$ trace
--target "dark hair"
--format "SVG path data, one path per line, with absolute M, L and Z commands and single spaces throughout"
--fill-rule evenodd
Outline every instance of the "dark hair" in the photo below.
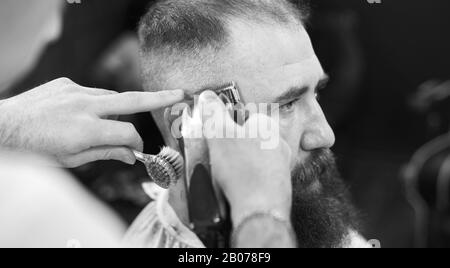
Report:
M 161 0 L 152 5 L 140 22 L 139 31 L 142 51 L 169 47 L 173 49 L 182 50 L 197 49 L 208 46 L 213 48 L 220 49 L 226 41 L 228 34 L 226 24 L 230 19 L 237 18 L 253 22 L 268 23 L 291 24 L 296 22 L 303 23 L 307 17 L 309 13 L 304 1 L 272 0 Z
M 219 53 L 228 43 L 230 32 L 229 26 L 230 22 L 236 19 L 249 23 L 295 27 L 304 23 L 308 15 L 308 10 L 303 0 L 292 1 L 284 0 L 160 0 L 155 2 L 141 20 L 139 27 L 139 34 L 142 63 L 142 73 L 145 91 L 157 91 L 167 89 L 167 84 L 173 77 L 172 73 L 178 71 L 192 77 L 189 72 L 199 74 L 203 66 L 210 66 L 214 59 L 219 57 Z

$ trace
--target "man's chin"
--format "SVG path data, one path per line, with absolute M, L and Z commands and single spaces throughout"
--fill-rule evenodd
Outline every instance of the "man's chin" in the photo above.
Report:
M 313 195 L 320 194 L 322 191 L 322 186 L 321 182 L 317 179 L 312 181 L 311 181 L 309 185 L 304 189 L 305 193 L 306 194 Z
M 357 230 L 356 212 L 350 201 L 349 193 L 342 180 L 337 169 L 333 155 L 328 151 L 317 151 L 311 158 L 309 162 L 298 166 L 294 171 L 292 179 L 293 183 L 293 199 L 292 222 L 297 235 L 297 240 L 300 247 L 324 248 L 339 247 L 348 234 L 350 229 Z

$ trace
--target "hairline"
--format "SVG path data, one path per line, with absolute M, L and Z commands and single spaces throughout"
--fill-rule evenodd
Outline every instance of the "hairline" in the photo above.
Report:
M 148 85 L 146 77 L 151 71 L 148 70 L 153 65 L 158 65 L 162 67 L 158 70 L 152 70 L 155 72 L 160 72 L 164 69 L 178 70 L 187 67 L 184 72 L 192 72 L 192 67 L 178 65 L 190 65 L 194 64 L 201 72 L 206 71 L 203 66 L 214 64 L 225 64 L 227 48 L 230 48 L 233 41 L 233 24 L 238 23 L 247 27 L 271 27 L 283 29 L 295 30 L 306 27 L 305 22 L 308 16 L 303 16 L 302 12 L 293 4 L 289 2 L 289 6 L 287 12 L 290 15 L 284 20 L 279 19 L 279 16 L 267 14 L 266 19 L 251 15 L 247 16 L 239 14 L 225 14 L 218 19 L 222 24 L 224 31 L 223 41 L 220 43 L 214 40 L 210 43 L 201 45 L 196 47 L 178 47 L 175 45 L 162 45 L 155 47 L 146 47 L 146 36 L 142 34 L 145 29 L 146 25 L 141 25 L 139 30 L 140 50 L 144 88 L 147 89 Z M 160 81 L 159 85 L 171 83 L 167 81 Z M 163 90 L 166 88 L 160 87 L 156 91 Z

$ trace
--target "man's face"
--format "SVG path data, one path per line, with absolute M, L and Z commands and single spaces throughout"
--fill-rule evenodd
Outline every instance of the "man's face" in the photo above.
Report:
M 316 90 L 320 88 L 327 78 L 313 50 L 309 36 L 303 28 L 291 29 L 279 27 L 252 27 L 236 24 L 233 28 L 234 41 L 229 49 L 233 59 L 232 76 L 239 86 L 244 102 L 259 103 L 280 103 L 280 132 L 282 137 L 289 145 L 293 153 L 292 165 L 294 166 L 305 161 L 313 151 L 320 149 L 328 149 L 332 147 L 335 141 L 334 133 L 328 123 L 316 98 Z
M 316 96 L 317 90 L 323 86 L 327 79 L 319 61 L 314 52 L 309 36 L 303 27 L 291 28 L 278 26 L 254 25 L 235 22 L 232 26 L 231 41 L 221 53 L 219 61 L 206 65 L 207 71 L 198 71 L 202 75 L 182 74 L 172 81 L 170 88 L 187 88 L 188 95 L 197 94 L 202 85 L 220 85 L 230 81 L 236 81 L 244 103 L 280 103 L 280 134 L 290 147 L 292 152 L 292 167 L 293 197 L 292 220 L 300 247 L 327 247 L 338 246 L 347 233 L 353 226 L 353 208 L 349 202 L 347 191 L 340 179 L 333 156 L 330 150 L 335 141 L 335 136 L 324 115 Z
M 280 103 L 280 134 L 290 147 L 292 152 L 292 174 L 293 192 L 292 223 L 297 235 L 297 240 L 300 247 L 339 247 L 350 230 L 356 227 L 354 210 L 349 201 L 349 196 L 346 188 L 341 180 L 330 148 L 334 145 L 335 136 L 325 117 L 317 99 L 317 92 L 326 82 L 327 78 L 313 49 L 309 36 L 304 28 L 290 29 L 286 27 L 253 27 L 236 23 L 232 28 L 233 41 L 226 53 L 230 58 L 231 65 L 224 64 L 223 73 L 229 74 L 228 79 L 237 82 L 245 103 Z
M 206 71 L 198 71 L 199 75 L 179 75 L 172 81 L 170 88 L 185 88 L 188 94 L 198 94 L 198 89 L 207 84 L 219 85 L 232 81 L 236 82 L 245 103 L 280 103 L 280 130 L 282 138 L 288 143 L 293 153 L 292 169 L 298 164 L 305 161 L 312 152 L 318 149 L 327 149 L 332 147 L 335 141 L 334 133 L 328 123 L 316 98 L 316 91 L 325 83 L 327 78 L 314 51 L 309 37 L 304 28 L 300 26 L 294 29 L 278 26 L 254 25 L 236 22 L 230 27 L 232 31 L 230 44 L 221 52 L 220 60 L 206 66 Z
M 2 41 L 0 44 L 0 55 L 2 60 L 0 63 L 0 92 L 5 89 L 32 68 L 41 52 L 49 42 L 54 40 L 59 36 L 62 22 L 61 18 L 65 1 L 61 0 L 47 0 L 43 1 L 21 0 L 2 0 L 0 3 L 0 36 L 2 36 Z

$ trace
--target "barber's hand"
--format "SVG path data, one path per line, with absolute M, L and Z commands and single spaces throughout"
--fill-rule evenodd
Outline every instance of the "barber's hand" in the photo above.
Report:
M 270 134 L 279 136 L 279 142 L 274 149 L 262 149 L 262 138 L 240 138 L 208 139 L 213 176 L 223 191 L 231 206 L 233 223 L 238 225 L 243 217 L 255 212 L 273 212 L 289 221 L 292 202 L 292 189 L 290 167 L 291 152 L 287 144 L 280 136 L 276 129 Z M 202 120 L 212 120 L 226 129 L 226 133 L 233 133 L 233 129 L 240 128 L 246 128 L 248 134 L 250 129 L 259 126 L 274 126 L 277 122 L 265 115 L 257 114 L 251 116 L 243 127 L 238 126 L 232 119 L 221 100 L 213 92 L 204 92 L 198 100 L 204 111 Z M 208 130 L 204 129 L 206 135 L 208 136 Z
M 118 160 L 130 164 L 134 164 L 136 160 L 131 149 L 143 151 L 143 141 L 134 126 L 130 123 L 108 120 L 108 116 L 131 114 L 149 111 L 171 105 L 181 101 L 185 94 L 181 91 L 170 91 L 154 93 L 137 92 L 121 93 L 102 89 L 88 88 L 80 86 L 65 78 L 61 78 L 48 83 L 15 97 L 0 101 L 0 146 L 17 151 L 27 151 L 47 155 L 52 157 L 65 167 L 75 167 L 99 160 Z

